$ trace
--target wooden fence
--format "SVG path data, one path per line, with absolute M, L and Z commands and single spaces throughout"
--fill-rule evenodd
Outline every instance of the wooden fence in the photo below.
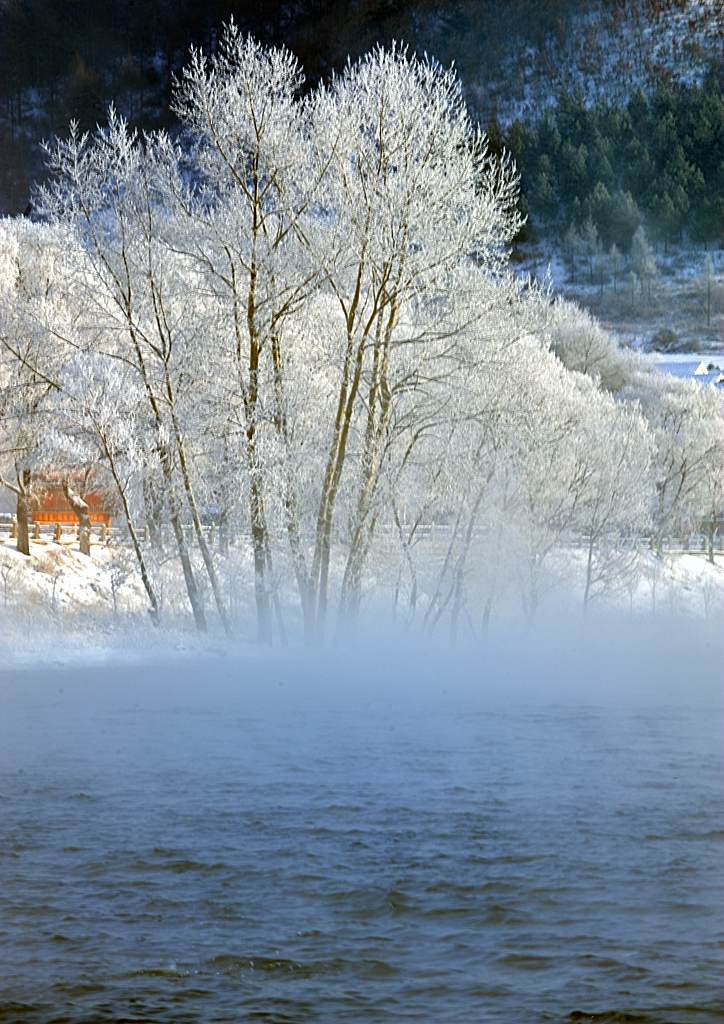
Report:
M 76 526 L 56 524 L 34 523 L 30 529 L 31 545 L 48 545 L 55 544 L 69 548 L 75 548 L 79 542 L 79 532 Z M 669 537 L 664 539 L 663 550 L 668 554 L 705 554 L 708 550 L 708 537 L 703 533 L 693 533 L 688 537 Z M 131 540 L 127 529 L 122 527 L 110 527 L 96 524 L 92 527 L 91 546 L 130 547 Z M 415 533 L 415 543 L 426 542 L 444 543 L 449 539 L 451 527 L 446 524 L 425 524 L 418 527 Z M 11 546 L 16 545 L 16 526 L 14 522 L 0 522 L 0 545 Z M 230 531 L 227 542 L 229 546 L 245 546 L 250 540 L 250 530 L 237 528 Z M 202 528 L 207 541 L 212 549 L 221 546 L 221 535 L 217 526 L 209 523 Z M 378 529 L 378 539 L 397 538 L 397 527 L 393 524 L 379 524 Z M 718 553 L 724 553 L 724 532 L 716 532 L 714 538 L 714 550 Z M 585 537 L 573 536 L 566 539 L 566 546 L 577 547 L 586 546 Z M 195 532 L 191 523 L 182 527 L 191 546 L 195 543 Z M 170 546 L 173 542 L 173 536 L 168 526 L 162 529 L 162 541 Z M 150 541 L 148 528 L 141 528 L 140 537 L 144 545 Z M 641 537 L 641 544 L 648 544 L 648 538 Z

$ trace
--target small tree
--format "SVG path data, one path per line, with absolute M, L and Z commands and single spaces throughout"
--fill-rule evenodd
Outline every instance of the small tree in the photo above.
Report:
M 18 567 L 9 561 L 3 561 L 0 565 L 0 579 L 2 580 L 3 592 L 3 602 L 6 608 L 9 604 L 9 593 L 13 588 L 17 580 L 18 574 Z
M 134 573 L 133 565 L 126 552 L 120 549 L 116 549 L 113 553 L 110 564 L 110 583 L 113 612 L 114 618 L 117 617 L 119 608 L 119 594 L 121 590 Z
M 638 391 L 642 411 L 651 429 L 654 441 L 652 465 L 654 489 L 652 517 L 654 526 L 652 547 L 661 558 L 665 537 L 691 528 L 692 523 L 699 520 L 707 504 L 706 481 L 713 468 L 721 465 L 724 438 L 719 397 L 714 389 L 704 388 L 693 382 L 668 378 L 661 374 L 652 374 Z
M 710 254 L 707 254 L 704 265 L 703 288 L 705 297 L 707 328 L 711 327 L 712 295 L 714 280 L 714 275 L 713 262 Z
M 639 227 L 633 237 L 631 255 L 633 269 L 640 281 L 642 295 L 645 288 L 649 301 L 651 297 L 651 285 L 658 272 L 654 251 L 648 241 L 643 227 Z
M 633 311 L 636 307 L 636 288 L 639 280 L 637 275 L 634 270 L 631 270 L 628 275 L 628 279 L 631 291 L 631 305 Z
M 609 253 L 609 263 L 613 280 L 614 294 L 617 290 L 617 285 L 618 279 L 622 271 L 624 264 L 623 256 L 616 244 L 612 243 Z
M 586 566 L 583 603 L 585 613 L 593 599 L 607 592 L 623 587 L 635 570 L 638 555 L 637 540 L 649 526 L 650 466 L 653 439 L 638 409 L 609 399 L 592 404 L 591 415 L 585 425 L 589 443 L 582 446 L 581 463 L 588 459 L 590 472 L 578 511 L 578 526 L 586 541 Z
M 589 276 L 592 284 L 594 280 L 594 263 L 596 258 L 600 251 L 600 243 L 597 228 L 590 218 L 587 219 L 582 228 L 581 235 L 582 243 L 589 269 Z
M 576 264 L 578 256 L 581 250 L 581 238 L 574 224 L 572 222 L 566 231 L 562 241 L 562 245 L 564 257 L 568 263 L 570 280 L 574 283 L 576 278 Z

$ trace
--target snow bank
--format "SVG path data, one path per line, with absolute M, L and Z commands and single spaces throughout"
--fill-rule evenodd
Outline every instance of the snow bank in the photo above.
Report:
M 167 608 L 161 630 L 151 624 L 141 583 L 127 568 L 129 552 L 97 547 L 90 558 L 58 545 L 36 546 L 28 559 L 7 545 L 0 545 L 0 658 L 5 666 L 57 665 L 188 660 L 201 656 L 242 655 L 254 658 L 265 656 L 253 642 L 254 624 L 251 602 L 237 602 L 232 638 L 226 637 L 212 618 L 209 633 L 199 636 L 184 608 Z M 571 640 L 593 629 L 613 630 L 614 641 L 648 630 L 681 643 L 692 629 L 706 642 L 717 635 L 724 613 L 724 555 L 716 554 L 713 565 L 700 553 L 668 555 L 660 559 L 643 550 L 633 580 L 592 601 L 585 622 L 581 605 L 585 579 L 585 552 L 571 547 L 558 553 L 541 588 L 544 595 L 535 627 L 525 622 L 517 593 L 501 593 L 488 636 L 471 641 L 481 646 L 532 643 L 540 649 L 549 636 Z M 408 628 L 390 617 L 388 588 L 382 580 L 367 597 L 359 643 L 373 630 L 378 653 L 385 644 L 390 651 L 412 644 L 441 643 L 442 635 L 427 638 L 413 625 Z M 294 621 L 294 593 L 292 586 L 281 591 L 289 623 Z M 238 583 L 242 589 L 253 587 L 250 573 L 240 572 Z M 290 652 L 301 650 L 301 641 L 292 630 Z

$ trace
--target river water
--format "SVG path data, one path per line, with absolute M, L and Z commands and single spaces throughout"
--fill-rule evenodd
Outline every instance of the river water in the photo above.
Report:
M 564 698 L 487 699 L 484 686 L 456 686 L 431 672 L 420 689 L 394 686 L 378 668 L 371 683 L 345 691 L 344 675 L 320 690 L 297 680 L 293 663 L 212 659 L 195 663 L 7 672 L 0 676 L 0 1022 L 278 1022 L 475 1022 L 616 1021 L 705 1024 L 724 1020 L 724 715 L 719 701 Z

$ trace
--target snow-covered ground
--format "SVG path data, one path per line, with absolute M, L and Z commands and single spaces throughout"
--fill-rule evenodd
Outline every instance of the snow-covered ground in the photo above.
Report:
M 230 639 L 212 622 L 207 635 L 195 634 L 189 617 L 175 604 L 166 614 L 161 630 L 154 628 L 148 618 L 143 589 L 137 576 L 129 568 L 129 551 L 97 546 L 89 559 L 75 550 L 53 544 L 35 546 L 31 558 L 25 558 L 7 544 L 0 544 L 0 662 L 6 666 L 42 662 L 52 664 L 112 660 L 137 661 L 224 652 L 253 653 L 252 579 L 242 576 L 238 587 L 248 591 L 248 599 L 235 601 L 235 626 Z M 634 580 L 594 601 L 589 610 L 588 622 L 617 619 L 628 628 L 634 623 L 675 622 L 684 630 L 693 624 L 705 634 L 716 634 L 724 620 L 724 554 L 717 554 L 713 565 L 700 553 L 666 555 L 661 559 L 644 550 Z M 553 558 L 542 586 L 543 598 L 539 614 L 541 626 L 562 622 L 581 625 L 585 562 L 582 550 L 566 549 Z M 389 614 L 393 574 L 389 566 L 379 573 L 365 600 L 365 614 L 373 629 L 387 631 L 392 642 L 398 628 Z M 527 635 L 531 625 L 524 622 L 515 586 L 512 582 L 501 593 L 491 629 Z M 290 607 L 289 622 L 294 623 L 291 607 L 294 598 L 291 586 L 282 594 Z M 415 628 L 404 627 L 407 643 L 415 634 Z M 424 588 L 418 600 L 420 609 L 424 608 L 426 597 Z M 235 567 L 246 561 L 237 556 Z M 301 642 L 292 635 L 292 647 Z M 430 563 L 436 555 L 430 548 Z
M 637 574 L 630 583 L 612 594 L 603 596 L 600 603 L 610 611 L 621 611 L 640 616 L 667 614 L 674 618 L 703 619 L 712 622 L 724 623 L 724 554 L 717 553 L 712 565 L 702 553 L 685 553 L 667 554 L 658 559 L 651 551 L 641 555 Z M 584 566 L 583 554 L 577 551 L 571 562 L 571 577 L 582 579 Z
M 255 657 L 256 650 L 242 633 L 230 640 L 212 627 L 206 636 L 196 633 L 187 617 L 168 611 L 162 631 L 153 626 L 147 614 L 147 604 L 141 582 L 133 569 L 129 572 L 130 552 L 97 546 L 89 558 L 67 547 L 34 545 L 30 558 L 26 558 L 7 544 L 0 544 L 0 666 L 21 667 L 41 663 L 49 666 L 117 662 L 145 664 L 160 659 L 167 663 L 197 655 L 210 655 L 231 652 Z
M 94 545 L 91 557 L 82 556 L 77 550 L 65 544 L 45 543 L 32 543 L 30 558 L 25 557 L 9 542 L 0 545 L 0 603 L 5 609 L 19 604 L 29 612 L 82 616 L 89 609 L 95 612 L 113 612 L 113 594 L 115 589 L 117 611 L 136 609 L 142 597 L 142 592 L 134 571 L 128 568 L 126 553 L 101 545 Z M 123 568 L 125 573 L 122 581 L 118 576 Z
M 516 273 L 525 278 L 529 276 L 546 283 L 557 294 L 586 308 L 625 344 L 643 351 L 663 347 L 662 337 L 667 338 L 667 353 L 695 361 L 693 371 L 702 359 L 724 362 L 724 250 L 708 251 L 702 248 L 671 247 L 667 253 L 656 251 L 657 275 L 651 285 L 650 294 L 642 295 L 639 288 L 632 294 L 627 265 L 614 283 L 609 271 L 604 277 L 604 284 L 592 282 L 586 261 L 578 258 L 574 280 L 557 243 L 552 239 L 540 239 L 536 244 L 521 246 L 514 265 Z M 707 320 L 706 260 L 711 259 L 713 272 L 710 314 Z
M 711 385 L 720 386 L 724 381 L 719 379 L 724 377 L 724 355 L 720 352 L 686 353 L 669 353 L 651 352 L 644 356 L 659 370 L 681 379 L 693 380 L 702 385 Z

